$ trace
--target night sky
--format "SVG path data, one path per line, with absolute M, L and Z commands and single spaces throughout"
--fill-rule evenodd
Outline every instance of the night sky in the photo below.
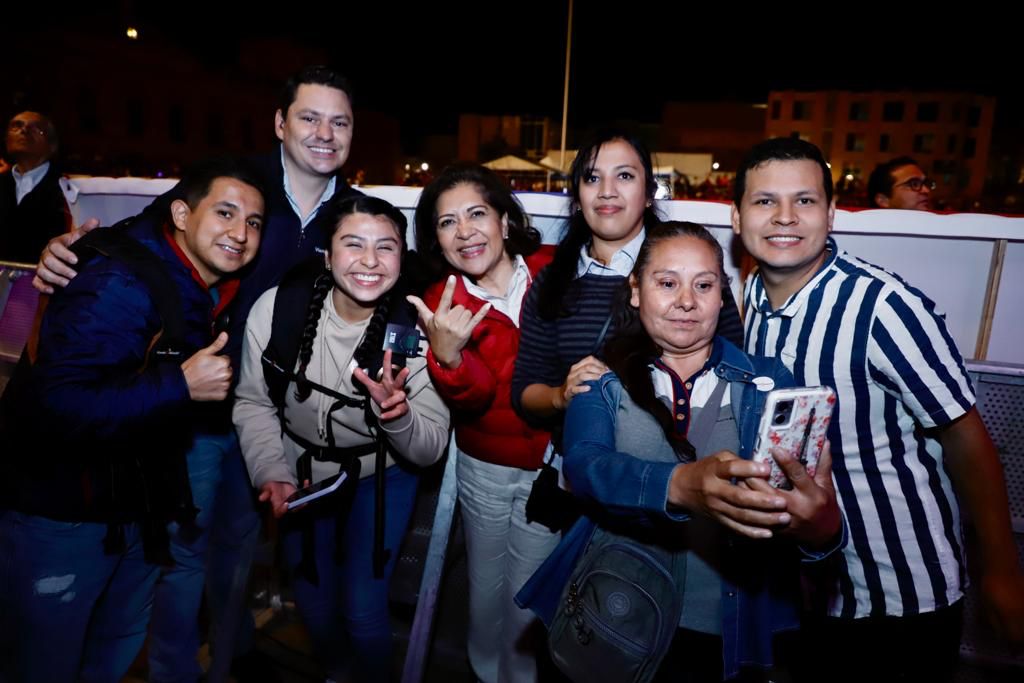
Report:
M 1024 36 L 1006 17 L 966 15 L 919 2 L 901 7 L 846 4 L 807 10 L 781 9 L 778 3 L 757 3 L 758 10 L 728 3 L 621 2 L 618 8 L 605 2 L 575 1 L 569 125 L 583 127 L 610 120 L 658 121 L 665 101 L 735 100 L 763 103 L 770 88 L 957 89 L 999 96 L 998 117 L 1020 117 L 1022 93 L 1019 45 Z M 211 11 L 211 3 L 96 3 L 47 16 L 48 23 L 122 35 L 126 24 L 136 24 L 144 36 L 155 31 L 215 66 L 231 65 L 243 41 L 262 36 L 283 36 L 327 50 L 334 63 L 353 80 L 358 106 L 398 115 L 404 136 L 455 132 L 458 112 L 541 114 L 561 119 L 567 0 L 510 0 L 506 2 L 404 3 L 386 2 L 281 3 L 279 14 L 253 12 L 251 4 Z

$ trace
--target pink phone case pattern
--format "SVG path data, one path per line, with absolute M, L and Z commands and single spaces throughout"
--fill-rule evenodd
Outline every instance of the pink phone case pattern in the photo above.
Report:
M 772 448 L 778 448 L 799 458 L 801 454 L 821 454 L 836 399 L 834 394 L 816 396 L 801 395 L 794 398 L 793 413 L 796 417 L 790 426 L 783 428 L 771 427 L 767 436 L 770 444 L 763 448 L 764 456 L 773 466 L 768 483 L 777 488 L 791 488 L 790 483 L 781 469 L 768 452 Z M 809 475 L 813 477 L 817 468 L 817 457 L 813 456 L 805 464 Z M 808 424 L 812 419 L 813 423 L 808 431 Z

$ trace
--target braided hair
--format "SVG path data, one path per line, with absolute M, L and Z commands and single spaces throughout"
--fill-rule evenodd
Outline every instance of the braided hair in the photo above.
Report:
M 311 395 L 312 386 L 306 379 L 306 372 L 312 353 L 313 347 L 317 332 L 324 300 L 333 287 L 333 280 L 329 273 L 325 272 L 318 275 L 314 283 L 313 294 L 308 307 L 305 322 L 300 339 L 299 356 L 299 365 L 297 373 L 295 397 L 299 402 L 303 402 Z
M 407 221 L 402 212 L 385 200 L 367 195 L 358 195 L 330 203 L 320 224 L 324 230 L 329 253 L 331 248 L 333 237 L 346 217 L 358 213 L 385 218 L 393 224 L 400 238 L 402 263 L 401 272 L 406 271 L 407 253 L 406 235 Z M 375 374 L 379 363 L 378 352 L 382 345 L 390 313 L 403 300 L 407 291 L 401 274 L 394 286 L 378 301 L 361 342 L 354 353 L 354 359 L 359 367 L 366 369 L 372 378 Z M 325 270 L 316 279 L 300 341 L 295 398 L 301 402 L 310 396 L 312 387 L 306 379 L 306 373 L 317 334 L 324 301 L 335 285 L 332 275 Z M 357 390 L 364 390 L 360 385 Z

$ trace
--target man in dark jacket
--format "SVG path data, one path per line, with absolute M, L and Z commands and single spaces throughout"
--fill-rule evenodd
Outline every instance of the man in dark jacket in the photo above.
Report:
M 245 274 L 230 316 L 227 354 L 238 368 L 246 317 L 260 294 L 275 286 L 291 267 L 327 248 L 327 242 L 318 217 L 325 203 L 358 194 L 339 173 L 350 151 L 354 120 L 350 97 L 351 87 L 343 76 L 324 66 L 310 66 L 286 81 L 273 126 L 281 145 L 251 160 L 261 169 L 267 187 L 263 248 Z M 215 635 L 236 641 L 230 646 L 237 655 L 232 672 L 238 680 L 265 680 L 270 673 L 254 656 L 254 624 L 243 603 L 228 605 L 229 597 L 246 583 L 245 549 L 257 542 L 259 519 L 246 470 L 227 411 L 221 434 L 202 434 L 190 454 L 198 466 L 194 468 L 193 487 L 198 508 L 215 507 L 208 555 L 204 555 L 205 547 L 172 536 L 172 553 L 179 565 L 207 559 L 206 583 Z M 149 650 L 150 680 L 156 682 L 194 680 L 201 673 L 195 660 L 199 642 L 198 624 L 182 593 L 192 594 L 193 581 L 176 569 L 164 574 L 158 587 Z M 74 259 L 66 247 L 83 233 L 79 230 L 51 241 L 41 257 L 35 285 L 44 293 L 65 285 L 75 276 Z M 180 184 L 157 199 L 141 215 L 139 220 L 156 221 L 180 192 Z
M 196 520 L 183 461 L 196 433 L 205 429 L 209 411 L 230 394 L 231 361 L 220 353 L 229 339 L 224 331 L 214 338 L 215 321 L 232 299 L 240 282 L 232 276 L 254 259 L 260 243 L 264 209 L 261 175 L 247 164 L 225 161 L 200 165 L 181 182 L 181 194 L 160 223 L 138 221 L 124 231 L 157 258 L 176 292 L 184 322 L 177 354 L 152 351 L 170 327 L 140 264 L 99 253 L 82 267 L 79 276 L 51 301 L 43 317 L 34 364 L 22 363 L 9 383 L 0 414 L 6 459 L 0 502 L 0 565 L 0 679 L 15 681 L 120 681 L 143 644 L 160 563 L 168 561 L 168 523 L 193 527 Z
M 48 118 L 34 111 L 22 111 L 9 121 L 6 134 L 6 158 L 12 164 L 11 171 L 0 174 L 0 260 L 35 263 L 40 251 L 50 239 L 67 231 L 71 227 L 70 214 L 60 184 L 61 173 L 57 164 L 52 160 L 58 148 L 56 128 Z

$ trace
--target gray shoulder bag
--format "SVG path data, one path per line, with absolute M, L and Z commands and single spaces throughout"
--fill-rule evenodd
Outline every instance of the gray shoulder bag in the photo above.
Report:
M 670 646 L 679 624 L 683 606 L 682 586 L 685 574 L 685 553 L 672 551 L 598 526 L 572 572 L 549 630 L 548 641 L 553 661 L 566 676 L 576 683 L 603 681 L 646 683 L 652 680 Z M 718 385 L 690 428 L 690 443 L 702 453 L 711 436 L 728 382 L 720 378 Z

